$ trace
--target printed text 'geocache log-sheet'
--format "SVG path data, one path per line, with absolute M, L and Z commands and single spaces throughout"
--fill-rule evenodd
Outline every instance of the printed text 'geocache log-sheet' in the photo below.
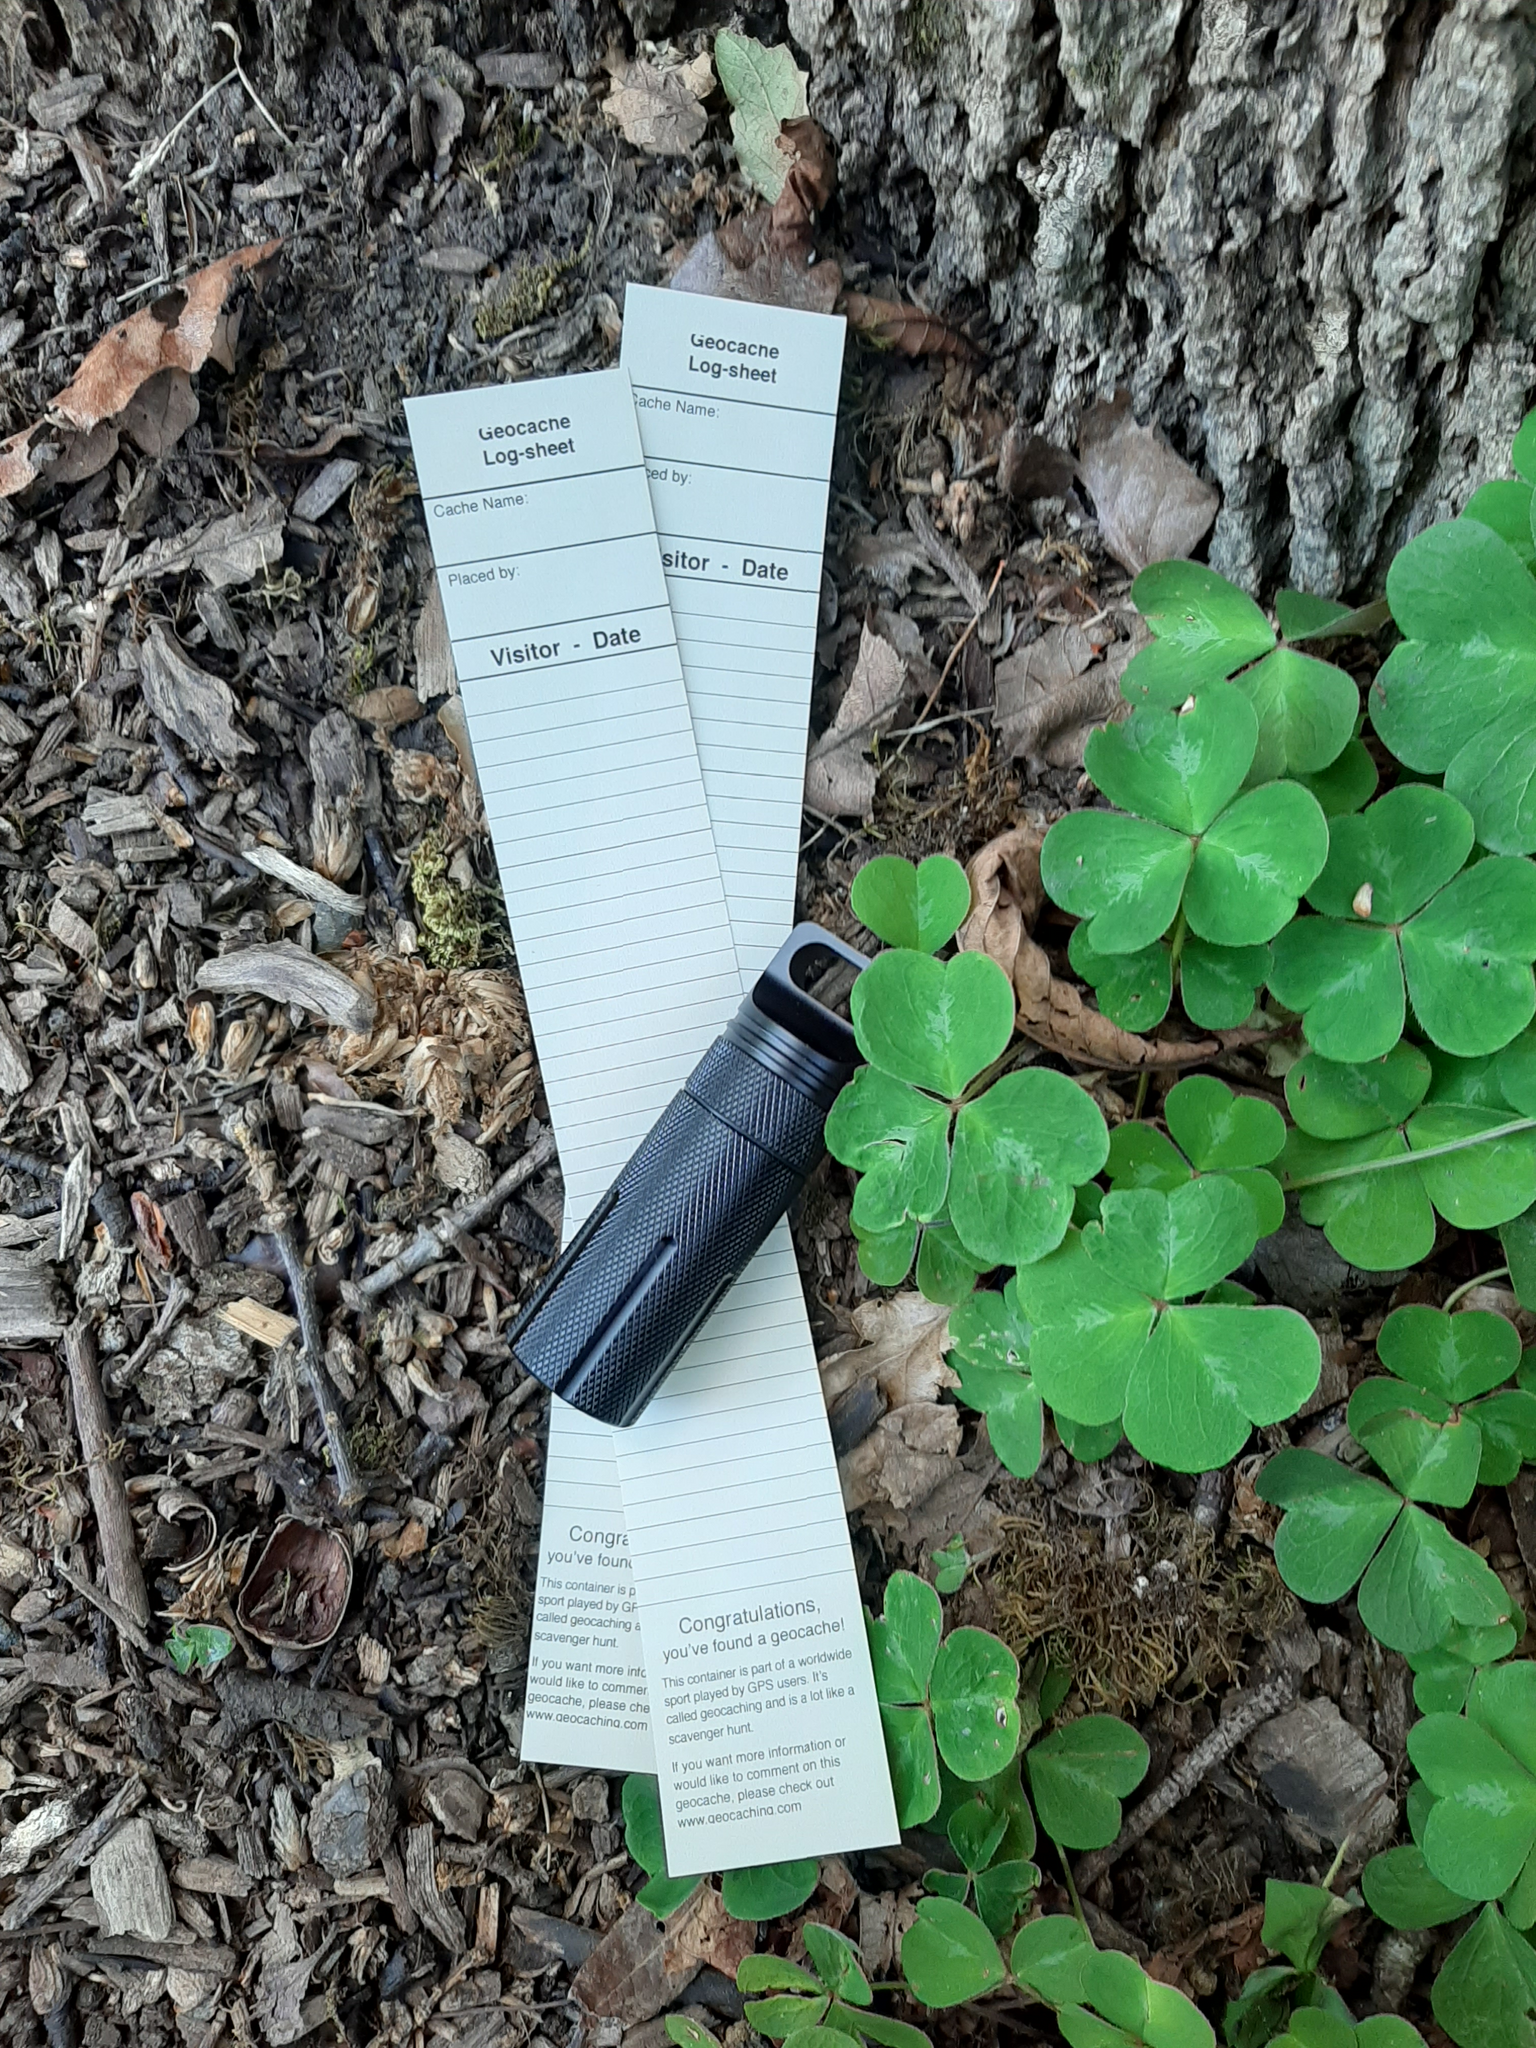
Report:
M 611 1433 L 554 1404 L 524 1753 L 554 1761 L 658 1770 L 673 1871 L 724 1867 L 894 1839 L 894 1822 L 844 1522 L 787 1230 L 778 1231 L 674 1375 L 681 1399 L 670 1422 L 659 1400 L 637 1431 Z M 614 641 L 616 613 L 651 602 L 647 581 L 621 585 L 615 549 L 632 546 L 632 439 L 594 403 L 587 451 L 515 430 L 531 419 L 569 420 L 577 443 L 586 387 L 610 382 L 608 374 L 417 403 L 410 418 L 451 633 L 568 1184 L 568 1226 L 574 1229 L 735 1004 L 740 973 L 724 994 L 717 974 L 719 901 L 692 867 L 656 849 L 667 831 L 696 853 L 693 820 L 703 789 L 684 792 L 674 703 L 637 668 L 634 701 L 618 671 L 577 677 L 575 658 L 549 657 L 567 672 L 527 694 L 524 671 L 543 665 L 520 636 L 562 622 L 573 643 L 601 632 L 604 654 L 624 659 L 644 642 Z M 653 1539 L 634 1557 L 650 1698 L 667 1700 L 648 1744 L 633 1646 L 613 1439 L 644 1433 L 653 1478 L 669 1463 L 671 1515 L 648 1503 L 647 1529 L 671 1522 L 676 1540 L 653 1586 L 647 1565 L 668 1547 Z M 552 453 L 523 456 L 523 505 L 482 503 L 489 513 L 529 513 L 521 532 L 491 536 L 510 559 L 490 561 L 484 534 L 467 546 L 440 538 L 474 516 L 444 508 L 474 496 L 473 456 L 523 440 Z M 650 983 L 641 1006 L 592 987 L 575 1000 L 543 892 L 564 890 L 567 936 L 603 980 L 615 981 L 613 892 L 624 891 L 622 962 L 650 950 L 670 961 L 666 988 Z M 729 1404 L 756 1381 L 778 1436 L 755 1442 L 756 1475 L 701 1499 L 694 1475 L 733 1433 Z M 606 451 L 625 511 L 608 506 L 585 550 L 558 523 L 566 486 L 593 486 L 604 424 L 614 435 Z M 602 619 L 578 617 L 575 598 L 527 607 L 533 576 L 547 590 L 549 552 L 583 556 L 576 579 L 603 599 Z M 433 410 L 453 406 L 471 430 L 471 459 L 425 455 L 428 426 L 446 439 Z M 472 600 L 503 583 L 501 660 Z M 583 837 L 597 824 L 603 844 L 596 874 L 581 872 Z M 597 945 L 580 907 L 587 893 L 609 912 Z M 497 569 L 486 585 L 452 579 Z M 510 778 L 495 749 L 519 756 Z M 625 737 L 648 758 L 626 761 Z

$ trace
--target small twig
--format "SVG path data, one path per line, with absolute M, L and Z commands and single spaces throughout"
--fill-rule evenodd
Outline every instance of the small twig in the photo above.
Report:
M 153 172 L 168 153 L 182 131 L 210 101 L 228 84 L 240 76 L 237 65 L 213 83 L 173 126 L 157 144 L 138 160 L 125 181 L 131 191 Z
M 54 1573 L 101 1612 L 127 1640 L 143 1653 L 159 1662 L 163 1661 L 147 1633 L 121 1605 L 95 1585 L 82 1573 L 75 1570 L 55 1553 L 53 1564 Z
M 149 1647 L 145 1631 L 151 1614 L 123 1479 L 111 1454 L 115 1431 L 100 1381 L 95 1340 L 89 1323 L 80 1316 L 65 1333 L 64 1347 L 72 1394 L 75 1425 L 85 1463 L 108 1592 L 117 1614 L 110 1617 L 144 1649 Z
M 1126 1821 L 1113 1845 L 1081 1857 L 1076 1872 L 1078 1885 L 1086 1891 L 1162 1818 L 1194 1791 L 1204 1778 L 1258 1727 L 1289 1705 L 1296 1691 L 1296 1677 L 1285 1672 L 1242 1698 L 1206 1739 L 1195 1747 L 1178 1770 L 1170 1774 L 1142 1801 Z
M 323 1340 L 311 1277 L 293 1234 L 291 1224 L 284 1222 L 272 1233 L 286 1272 L 300 1326 L 301 1356 L 323 1426 L 340 1502 L 345 1505 L 362 1497 L 352 1464 L 340 1411 L 340 1400 L 325 1365 Z
M 275 135 L 281 135 L 291 151 L 293 137 L 266 104 L 246 74 L 246 68 L 240 59 L 240 38 L 225 20 L 215 20 L 213 26 L 219 35 L 227 35 L 231 52 L 229 59 L 236 70 L 236 77 L 250 95 L 250 103 Z
M 366 1300 L 375 1299 L 390 1287 L 410 1277 L 446 1253 L 454 1236 L 473 1230 L 555 1155 L 554 1135 L 546 1129 L 516 1164 L 506 1170 L 484 1195 L 478 1196 L 433 1224 L 421 1224 L 415 1239 L 403 1252 L 360 1282 L 355 1292 Z
M 1499 1279 L 1509 1277 L 1510 1269 L 1507 1264 L 1476 1275 L 1458 1286 L 1448 1294 L 1441 1306 L 1443 1312 L 1448 1312 L 1467 1295 L 1478 1287 Z
M 919 713 L 912 730 L 920 728 L 939 696 L 960 654 L 979 624 L 1000 582 L 1006 563 L 1005 557 L 1000 559 L 991 584 L 977 609 L 955 643 L 932 690 Z M 905 750 L 907 741 L 903 740 L 891 759 L 898 758 Z

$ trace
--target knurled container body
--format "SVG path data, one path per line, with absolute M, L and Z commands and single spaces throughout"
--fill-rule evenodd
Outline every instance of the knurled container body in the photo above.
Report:
M 620 1427 L 633 1422 L 700 1326 L 761 1245 L 821 1156 L 824 1115 L 847 1073 L 787 1042 L 788 1034 L 739 1019 L 708 1051 L 552 1270 L 510 1335 L 515 1357 L 539 1380 L 592 1417 Z

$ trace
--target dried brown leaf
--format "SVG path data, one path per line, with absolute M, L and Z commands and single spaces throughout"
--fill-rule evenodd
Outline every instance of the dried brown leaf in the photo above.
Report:
M 1037 775 L 1043 767 L 1081 767 L 1086 739 L 1095 727 L 1131 709 L 1119 692 L 1119 681 L 1134 646 L 1130 640 L 1116 643 L 1102 661 L 1084 630 L 1075 624 L 1058 624 L 1017 654 L 997 664 L 994 674 L 997 734 L 1010 755 L 1023 758 Z
M 699 101 L 712 83 L 712 72 L 704 78 L 694 68 L 661 70 L 637 58 L 621 65 L 613 74 L 613 87 L 603 104 L 602 112 L 618 126 L 625 139 L 636 147 L 658 155 L 685 155 L 703 138 L 708 120 Z
M 851 326 L 876 344 L 914 358 L 927 354 L 942 354 L 960 361 L 976 361 L 978 352 L 967 337 L 954 328 L 917 308 L 895 301 L 855 292 L 844 292 L 839 306 Z
M 958 1411 L 952 1406 L 921 1400 L 890 1411 L 858 1445 L 838 1462 L 846 1511 L 882 1503 L 900 1511 L 921 1505 L 949 1474 L 960 1450 L 961 1428 Z
M 842 289 L 842 272 L 830 258 L 813 263 L 808 233 L 788 242 L 774 232 L 772 210 L 761 207 L 748 215 L 734 217 L 720 228 L 700 237 L 673 275 L 670 288 L 706 296 L 782 305 L 801 310 L 830 314 Z
M 812 810 L 829 815 L 866 815 L 875 797 L 876 771 L 866 752 L 877 737 L 889 727 L 907 690 L 907 664 L 895 648 L 867 625 L 863 629 L 855 670 L 830 728 L 810 746 L 805 779 L 805 802 Z
M 999 489 L 1016 501 L 1028 502 L 1046 498 L 1064 498 L 1074 479 L 1075 467 L 1071 456 L 1048 440 L 1014 422 L 1004 433 L 999 449 L 997 479 Z
M 257 752 L 255 744 L 234 722 L 234 698 L 226 682 L 194 665 L 164 626 L 153 624 L 141 650 L 144 701 L 152 714 L 170 728 L 197 756 L 215 758 L 223 768 L 234 770 L 242 755 Z
M 1080 1064 L 1123 1070 L 1182 1066 L 1208 1060 L 1221 1047 L 1218 1039 L 1167 1043 L 1124 1031 L 1084 1001 L 1078 988 L 1053 976 L 1047 954 L 1032 938 L 1033 925 L 1045 901 L 1040 872 L 1040 848 L 1045 834 L 1033 825 L 1022 824 L 996 837 L 974 857 L 968 868 L 973 908 L 956 938 L 960 949 L 984 952 L 1008 972 L 1016 990 L 1018 1030 L 1040 1045 Z
M 0 498 L 16 494 L 40 475 L 53 456 L 120 415 L 148 380 L 167 368 L 194 374 L 211 357 L 227 369 L 233 369 L 232 337 L 224 306 L 238 278 L 258 275 L 282 247 L 280 238 L 235 251 L 189 277 L 184 283 L 116 325 L 89 351 L 74 378 L 50 403 L 45 418 L 0 444 Z M 98 468 L 116 451 L 116 433 L 109 435 Z
M 861 1345 L 826 1361 L 822 1367 L 823 1389 L 830 1404 L 859 1380 L 874 1380 L 891 1409 L 936 1398 L 941 1391 L 958 1383 L 956 1374 L 945 1364 L 943 1354 L 950 1308 L 932 1303 L 913 1290 L 890 1297 L 867 1300 L 854 1311 L 853 1322 Z
M 1084 416 L 1079 435 L 1078 473 L 1092 496 L 1104 542 L 1113 556 L 1135 574 L 1154 560 L 1188 557 L 1210 528 L 1220 504 L 1219 489 L 1199 476 L 1155 430 L 1139 426 L 1132 415 L 1129 394 L 1120 390 L 1112 401 L 1096 403 Z
M 200 407 L 187 371 L 176 366 L 155 372 L 138 388 L 121 412 L 121 429 L 143 453 L 155 460 L 165 454 L 198 419 Z

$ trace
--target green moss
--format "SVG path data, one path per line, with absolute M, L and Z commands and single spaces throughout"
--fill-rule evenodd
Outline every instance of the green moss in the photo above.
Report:
M 560 307 L 565 295 L 565 278 L 585 260 L 591 241 L 590 231 L 581 248 L 567 257 L 519 265 L 475 314 L 474 330 L 481 342 L 492 342 L 526 327 Z
M 411 857 L 411 885 L 417 911 L 420 951 L 431 967 L 460 968 L 475 965 L 480 956 L 483 930 L 478 912 L 477 892 L 463 887 L 449 878 L 441 833 L 434 830 L 425 836 Z
M 913 61 L 927 65 L 934 65 L 946 48 L 957 41 L 964 42 L 965 24 L 960 0 L 913 0 L 905 19 L 905 43 L 908 55 Z

